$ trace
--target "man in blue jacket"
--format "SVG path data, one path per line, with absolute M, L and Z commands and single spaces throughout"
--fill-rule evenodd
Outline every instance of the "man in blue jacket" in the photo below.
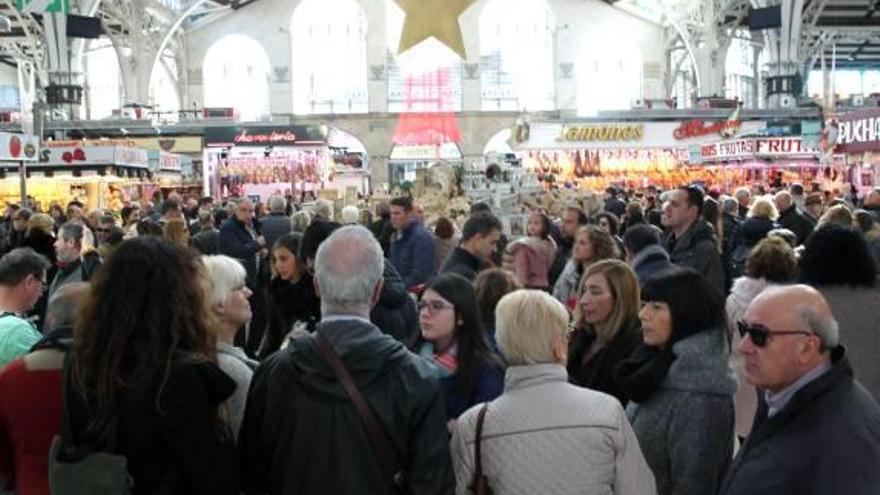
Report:
M 396 232 L 391 247 L 391 260 L 404 282 L 406 287 L 410 288 L 427 283 L 433 274 L 434 268 L 434 241 L 431 235 L 413 213 L 413 206 L 411 198 L 405 197 L 399 197 L 391 200 L 391 223 Z

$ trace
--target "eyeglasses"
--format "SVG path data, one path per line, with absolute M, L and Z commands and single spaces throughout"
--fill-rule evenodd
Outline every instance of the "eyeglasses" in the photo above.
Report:
M 97 228 L 95 229 L 96 233 L 109 233 L 111 229 L 107 228 Z
M 419 302 L 417 307 L 420 312 L 427 310 L 430 314 L 441 311 L 445 309 L 450 309 L 454 308 L 454 305 L 444 303 L 441 301 L 433 300 L 435 301 L 423 301 Z
M 737 328 L 740 335 L 743 339 L 747 333 L 753 344 L 757 347 L 762 348 L 766 346 L 770 338 L 781 335 L 814 335 L 814 332 L 802 331 L 772 331 L 762 325 L 750 325 L 743 321 L 737 321 Z

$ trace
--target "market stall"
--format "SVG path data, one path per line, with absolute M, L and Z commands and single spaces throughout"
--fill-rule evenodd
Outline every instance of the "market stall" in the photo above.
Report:
M 803 184 L 809 189 L 815 186 L 828 191 L 842 191 L 846 180 L 843 160 L 838 159 L 823 164 L 819 147 L 806 142 L 799 135 L 786 137 L 760 137 L 722 141 L 702 146 L 699 161 L 693 160 L 709 171 L 706 175 L 712 179 L 707 185 L 720 185 L 726 190 L 732 190 L 737 187 L 757 183 L 776 185 L 790 184 L 796 182 Z
M 847 166 L 847 178 L 858 190 L 860 196 L 864 196 L 872 189 L 880 185 L 880 108 L 869 108 L 838 115 L 826 128 L 830 130 L 825 140 L 837 145 L 835 151 L 844 154 Z
M 30 166 L 28 170 L 28 191 L 43 209 L 54 203 L 64 204 L 75 199 L 85 203 L 89 209 L 104 208 L 120 209 L 125 201 L 141 198 L 144 192 L 141 188 L 151 183 L 148 155 L 143 149 L 113 145 L 118 143 L 107 142 L 108 146 L 81 146 L 49 141 L 41 153 L 40 161 Z
M 516 152 L 525 168 L 536 171 L 544 184 L 563 184 L 590 190 L 601 190 L 610 185 L 625 187 L 643 187 L 649 184 L 668 187 L 694 182 L 712 182 L 711 171 L 703 167 L 690 167 L 691 155 L 699 153 L 701 145 L 727 136 L 746 135 L 759 131 L 766 124 L 761 121 L 743 121 L 734 118 L 712 122 L 697 120 L 682 122 L 549 123 L 529 124 L 527 130 L 518 130 Z
M 219 198 L 231 196 L 255 196 L 265 201 L 272 194 L 295 194 L 304 199 L 314 199 L 325 189 L 345 190 L 350 187 L 355 187 L 364 194 L 369 188 L 369 170 L 366 153 L 348 152 L 346 146 L 333 147 L 329 137 L 329 128 L 325 126 L 294 126 L 276 127 L 260 126 L 256 127 L 210 127 L 205 129 L 204 171 L 204 188 L 207 193 Z

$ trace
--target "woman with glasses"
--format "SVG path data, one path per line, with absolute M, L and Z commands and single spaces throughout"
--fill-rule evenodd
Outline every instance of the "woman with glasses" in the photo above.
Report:
M 723 295 L 698 272 L 689 268 L 671 267 L 650 277 L 642 288 L 640 317 L 644 342 L 614 370 L 615 379 L 630 399 L 627 412 L 645 457 L 655 476 L 659 495 L 702 495 L 716 493 L 733 453 L 734 441 L 734 396 L 737 384 L 728 363 L 730 352 Z
M 427 286 L 418 305 L 421 332 L 414 345 L 414 350 L 434 364 L 434 368 L 444 391 L 448 419 L 453 420 L 473 405 L 491 400 L 501 394 L 503 387 L 504 366 L 501 360 L 490 348 L 481 324 L 476 295 L 471 283 L 467 279 L 455 274 L 445 274 L 438 277 Z

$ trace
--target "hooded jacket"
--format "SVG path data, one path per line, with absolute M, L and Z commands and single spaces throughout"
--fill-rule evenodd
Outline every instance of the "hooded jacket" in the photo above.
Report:
M 298 494 L 389 494 L 390 486 L 379 463 L 380 455 L 354 406 L 333 371 L 323 360 L 316 347 L 315 335 L 291 341 L 287 348 L 267 359 L 257 370 L 253 378 L 239 441 L 244 493 L 277 495 Z M 407 351 L 404 346 L 365 320 L 358 317 L 325 321 L 316 329 L 338 355 L 399 453 L 412 491 L 419 494 L 451 494 L 454 488 L 443 400 L 439 384 L 429 364 Z
M 715 233 L 711 225 L 699 217 L 693 224 L 680 238 L 676 238 L 672 232 L 666 237 L 666 245 L 670 254 L 670 261 L 675 264 L 692 268 L 703 274 L 711 284 L 723 293 L 724 287 L 724 272 L 720 256 L 718 252 Z
M 549 287 L 548 274 L 556 256 L 556 245 L 551 239 L 540 239 L 532 237 L 524 237 L 508 244 L 504 254 L 504 268 L 516 274 L 521 286 L 528 288 L 545 289 Z
M 880 487 L 880 407 L 854 377 L 842 347 L 838 347 L 831 354 L 832 366 L 830 370 L 798 390 L 786 405 L 771 418 L 767 418 L 767 405 L 762 401 L 751 433 L 733 461 L 720 490 L 720 495 L 824 495 L 828 494 L 875 495 Z
M 672 351 L 675 357 L 659 389 L 642 403 L 630 402 L 626 410 L 645 457 L 655 476 L 659 495 L 704 495 L 716 493 L 733 453 L 734 427 L 734 411 L 733 396 L 736 390 L 736 381 L 728 364 L 729 348 L 725 329 L 714 329 L 698 333 L 673 344 Z

